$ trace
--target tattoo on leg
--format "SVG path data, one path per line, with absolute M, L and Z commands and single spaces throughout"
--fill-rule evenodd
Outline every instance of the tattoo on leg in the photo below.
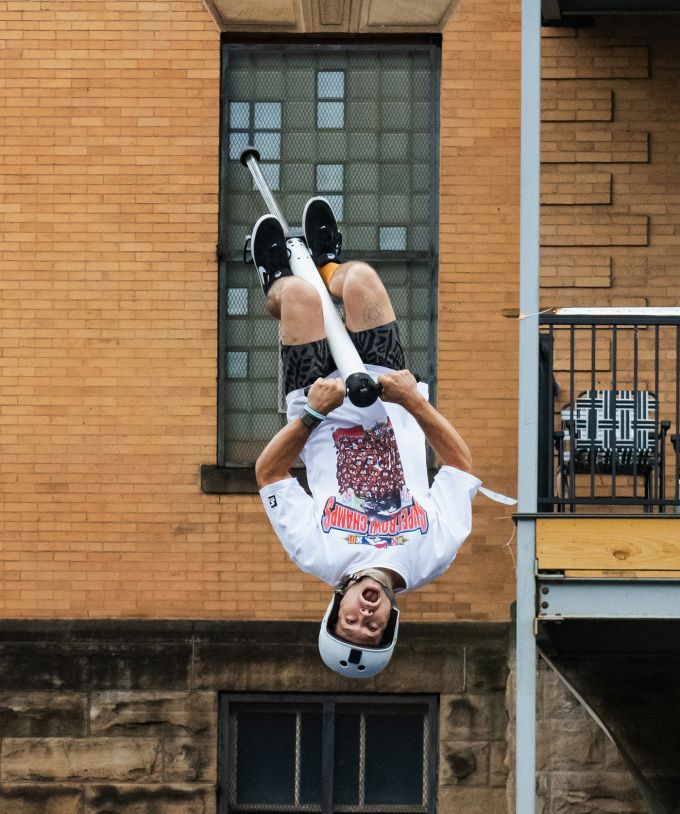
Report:
M 368 303 L 364 310 L 364 319 L 368 322 L 378 326 L 382 325 L 384 322 L 384 316 L 379 304 L 374 302 L 375 303 Z
M 293 346 L 301 344 L 301 343 L 296 332 L 289 330 L 285 332 L 281 331 L 280 338 L 281 344 L 288 346 Z

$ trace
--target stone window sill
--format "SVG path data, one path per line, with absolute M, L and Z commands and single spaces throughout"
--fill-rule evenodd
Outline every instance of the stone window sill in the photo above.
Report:
M 201 491 L 207 494 L 258 494 L 259 490 L 256 481 L 254 464 L 230 464 L 223 466 L 203 464 L 201 468 Z M 304 489 L 308 491 L 305 467 L 300 465 L 292 468 L 292 472 Z

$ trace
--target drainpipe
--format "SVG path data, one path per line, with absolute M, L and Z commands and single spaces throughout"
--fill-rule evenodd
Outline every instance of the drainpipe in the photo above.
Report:
M 538 321 L 540 198 L 540 0 L 522 0 L 521 48 L 520 263 L 519 378 L 518 473 L 518 527 L 516 646 L 516 814 L 535 814 L 536 790 L 536 647 L 534 628 L 535 614 L 535 519 L 526 515 L 535 515 L 537 508 L 538 385 L 539 356 Z

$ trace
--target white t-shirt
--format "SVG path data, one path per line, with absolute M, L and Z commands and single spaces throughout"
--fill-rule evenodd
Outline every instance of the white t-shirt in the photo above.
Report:
M 348 399 L 311 433 L 302 454 L 312 498 L 292 477 L 265 486 L 259 491 L 269 520 L 291 559 L 303 570 L 336 587 L 345 575 L 370 567 L 387 568 L 400 574 L 408 591 L 417 588 L 441 575 L 450 565 L 471 529 L 471 501 L 481 483 L 475 476 L 449 466 L 442 467 L 429 488 L 424 435 L 414 417 L 399 405 L 379 401 L 367 408 L 357 408 Z M 300 389 L 287 395 L 289 421 L 299 417 L 307 400 Z M 391 371 L 382 367 L 366 366 L 373 375 Z M 427 385 L 421 382 L 417 387 L 427 398 Z M 337 371 L 328 378 L 340 376 Z

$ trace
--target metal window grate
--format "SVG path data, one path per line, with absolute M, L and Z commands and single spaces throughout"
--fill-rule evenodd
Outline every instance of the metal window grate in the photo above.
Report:
M 409 367 L 434 387 L 436 330 L 438 73 L 439 55 L 436 44 L 326 45 L 322 48 L 297 44 L 223 44 L 222 137 L 219 243 L 218 465 L 252 462 L 285 419 L 281 411 L 278 353 L 278 326 L 267 314 L 254 269 L 242 262 L 243 241 L 265 208 L 238 156 L 249 142 L 261 151 L 263 172 L 290 224 L 299 223 L 306 199 L 322 193 L 332 205 L 343 233 L 343 259 L 362 258 L 376 266 L 391 296 L 400 324 Z M 229 360 L 233 371 L 237 353 L 247 354 L 247 376 L 229 376 Z
M 225 695 L 221 697 L 220 722 L 223 749 L 220 754 L 220 814 L 231 812 L 320 812 L 383 812 L 387 814 L 428 814 L 434 810 L 436 778 L 437 699 L 433 697 L 367 696 L 325 696 Z

